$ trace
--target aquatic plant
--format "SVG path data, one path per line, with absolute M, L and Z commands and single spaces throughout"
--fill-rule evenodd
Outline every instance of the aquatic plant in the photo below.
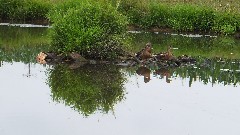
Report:
M 70 52 L 74 51 L 79 52 L 86 57 L 97 58 L 115 58 L 122 53 L 120 48 L 124 45 L 122 39 L 126 30 L 127 22 L 126 17 L 116 11 L 116 9 L 109 4 L 104 3 L 100 2 L 86 1 L 81 1 L 73 0 L 62 4 L 60 4 L 53 8 L 49 14 L 49 19 L 53 22 L 53 26 L 51 30 L 52 46 L 54 51 L 61 52 Z

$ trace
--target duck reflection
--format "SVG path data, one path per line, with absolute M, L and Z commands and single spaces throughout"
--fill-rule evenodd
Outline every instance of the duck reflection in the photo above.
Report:
M 159 69 L 158 69 L 154 71 L 153 72 L 154 75 L 160 75 L 161 78 L 165 78 L 164 77 L 166 78 L 166 82 L 169 83 L 171 82 L 171 79 L 170 79 L 172 75 L 172 73 L 170 69 L 166 68 L 161 68 Z M 149 68 L 142 66 L 140 67 L 136 70 L 136 72 L 137 74 L 144 77 L 144 82 L 147 83 L 151 80 L 151 70 Z
M 172 75 L 169 69 L 165 68 L 161 68 L 161 69 L 156 70 L 154 73 L 161 76 L 161 78 L 167 77 L 166 78 L 166 82 L 169 83 L 171 82 L 171 79 L 170 79 Z
M 142 66 L 140 67 L 136 70 L 136 73 L 141 76 L 144 76 L 144 82 L 147 83 L 151 80 L 150 77 L 151 70 L 146 67 Z

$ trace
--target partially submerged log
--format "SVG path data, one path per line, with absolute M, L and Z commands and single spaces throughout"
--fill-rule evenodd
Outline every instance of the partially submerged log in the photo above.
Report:
M 43 64 L 49 64 L 53 63 L 51 64 L 58 63 L 66 63 L 83 62 L 88 62 L 88 60 L 87 60 L 79 54 L 75 52 L 73 52 L 67 55 L 63 54 L 59 54 L 51 52 L 41 52 L 37 55 L 36 59 L 38 63 Z
M 172 52 L 172 48 L 173 47 L 169 46 L 167 52 L 162 52 L 155 55 L 153 54 L 152 53 L 151 48 L 152 50 L 151 43 L 147 43 L 145 47 L 134 55 L 129 55 L 131 54 L 127 53 L 122 57 L 115 61 L 113 61 L 91 60 L 86 59 L 81 55 L 78 53 L 74 52 L 67 54 L 59 54 L 52 52 L 41 52 L 37 55 L 36 59 L 38 63 L 43 64 L 49 64 L 51 65 L 63 63 L 69 64 L 70 69 L 75 69 L 87 63 L 90 64 L 103 64 L 101 63 L 107 64 L 112 63 L 121 66 L 129 66 L 142 65 L 153 64 L 163 68 L 172 67 L 178 67 L 183 64 L 195 63 L 196 61 L 195 59 L 189 56 L 185 55 L 179 56 L 180 57 L 175 57 Z

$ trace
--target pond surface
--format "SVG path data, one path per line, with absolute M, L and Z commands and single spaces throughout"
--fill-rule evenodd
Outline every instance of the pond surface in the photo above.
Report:
M 68 134 L 75 135 L 83 134 L 90 135 L 96 134 L 103 135 L 175 135 L 233 135 L 240 134 L 240 62 L 239 57 L 240 45 L 239 41 L 229 37 L 222 37 L 211 35 L 193 36 L 189 34 L 149 33 L 132 33 L 129 35 L 133 37 L 133 50 L 139 50 L 148 42 L 152 42 L 154 51 L 158 52 L 166 49 L 169 44 L 176 48 L 173 53 L 177 56 L 184 54 L 195 56 L 198 62 L 193 65 L 187 65 L 176 68 L 160 68 L 154 65 L 146 67 L 137 66 L 128 68 L 112 65 L 90 65 L 86 64 L 76 68 L 70 68 L 74 65 L 41 65 L 36 63 L 35 56 L 42 50 L 46 50 L 49 43 L 47 34 L 48 28 L 42 27 L 38 28 L 34 27 L 17 27 L 2 25 L 0 28 L 0 70 L 0 135 L 41 135 L 45 134 L 56 135 L 64 135 Z

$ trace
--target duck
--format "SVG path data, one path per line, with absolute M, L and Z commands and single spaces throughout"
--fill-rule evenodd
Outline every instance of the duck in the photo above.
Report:
M 154 57 L 158 60 L 172 60 L 176 58 L 174 57 L 172 52 L 172 48 L 173 47 L 169 46 L 168 45 L 167 52 L 163 52 L 159 53 Z
M 145 47 L 145 49 L 144 47 L 141 51 L 136 54 L 136 57 L 141 60 L 146 60 L 150 58 L 152 58 L 152 47 L 151 43 L 147 43 Z

